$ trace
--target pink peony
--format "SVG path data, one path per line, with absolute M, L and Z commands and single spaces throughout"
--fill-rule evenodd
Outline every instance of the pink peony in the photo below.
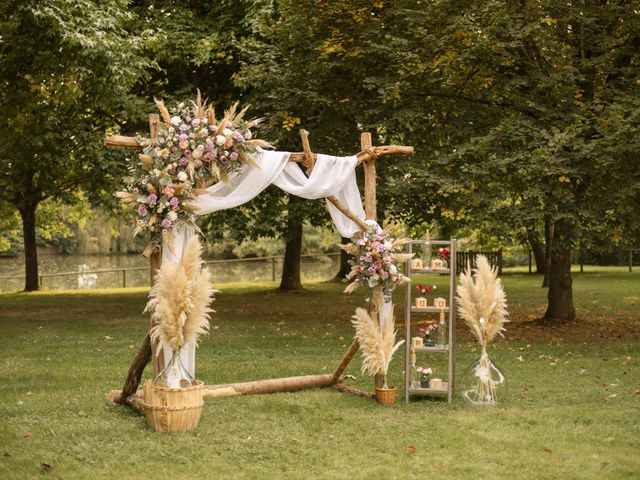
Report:
M 165 218 L 162 222 L 162 227 L 163 229 L 167 229 L 171 226 L 172 222 L 167 218 Z
M 169 186 L 165 186 L 162 190 L 163 195 L 164 195 L 168 198 L 170 198 L 174 196 L 175 195 L 175 191 L 173 187 Z
M 232 161 L 236 161 L 238 158 L 239 154 L 236 152 L 232 152 L 230 155 L 230 160 Z
M 179 145 L 180 148 L 184 150 L 188 148 L 189 146 L 189 142 L 186 140 L 180 140 Z

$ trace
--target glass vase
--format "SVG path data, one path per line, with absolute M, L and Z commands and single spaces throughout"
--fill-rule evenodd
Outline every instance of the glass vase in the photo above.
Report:
M 173 351 L 172 357 L 168 365 L 154 378 L 154 382 L 158 385 L 170 388 L 186 388 L 192 386 L 194 382 L 194 378 L 192 376 L 182 363 L 180 357 L 180 349 L 174 350 Z
M 505 401 L 507 394 L 507 383 L 505 375 L 499 367 L 491 360 L 486 351 L 486 346 L 483 346 L 479 358 L 466 370 L 462 383 L 462 395 L 464 399 L 473 405 L 484 406 L 495 406 Z
M 437 338 L 437 342 L 439 347 L 444 347 L 448 344 L 447 331 L 447 325 L 445 321 L 440 321 L 438 325 Z

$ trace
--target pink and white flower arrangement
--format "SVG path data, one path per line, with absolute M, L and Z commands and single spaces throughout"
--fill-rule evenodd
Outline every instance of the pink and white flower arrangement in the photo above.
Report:
M 390 237 L 388 232 L 379 229 L 378 224 L 373 224 L 367 232 L 361 232 L 352 239 L 352 243 L 341 247 L 348 253 L 353 254 L 353 259 L 348 261 L 352 268 L 346 278 L 350 283 L 345 290 L 345 293 L 350 293 L 360 286 L 371 288 L 380 286 L 384 297 L 389 301 L 392 292 L 395 287 L 408 280 L 398 268 L 398 264 L 409 260 L 412 255 L 402 253 L 402 246 L 407 243 L 407 239 L 396 240 Z
M 148 256 L 159 247 L 163 238 L 167 240 L 168 247 L 172 248 L 173 240 L 171 229 L 177 221 L 196 227 L 196 207 L 191 204 L 199 190 L 219 181 L 227 181 L 230 174 L 245 165 L 254 165 L 251 155 L 259 148 L 267 148 L 271 146 L 268 142 L 254 138 L 251 129 L 259 123 L 260 119 L 244 120 L 246 108 L 237 113 L 237 102 L 218 120 L 212 107 L 203 102 L 198 91 L 196 101 L 192 101 L 190 107 L 181 102 L 170 112 L 161 101 L 156 100 L 162 119 L 158 127 L 156 143 L 152 145 L 148 139 L 137 139 L 143 147 L 143 154 L 139 155 L 139 161 L 130 169 L 131 175 L 125 179 L 127 188 L 115 195 L 131 205 L 138 215 L 134 235 L 148 231 L 151 243 L 145 252 Z

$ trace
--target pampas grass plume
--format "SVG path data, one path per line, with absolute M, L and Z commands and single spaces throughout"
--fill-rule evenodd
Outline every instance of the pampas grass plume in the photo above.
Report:
M 505 331 L 504 324 L 508 322 L 507 318 L 508 314 L 506 296 L 501 281 L 498 277 L 497 269 L 491 267 L 485 255 L 479 255 L 477 259 L 477 268 L 472 272 L 469 266 L 460 276 L 460 285 L 457 291 L 458 312 L 480 344 L 485 346 L 495 338 L 495 336 Z
M 199 336 L 208 332 L 210 315 L 213 311 L 210 307 L 214 291 L 211 286 L 210 271 L 202 266 L 201 253 L 201 248 L 198 237 L 194 236 L 187 244 L 180 261 L 176 264 L 166 263 L 161 266 L 154 285 L 150 291 L 149 298 L 145 311 L 151 312 L 151 319 L 154 326 L 150 329 L 151 340 L 158 343 L 157 354 L 165 345 L 176 351 L 187 343 L 198 342 Z

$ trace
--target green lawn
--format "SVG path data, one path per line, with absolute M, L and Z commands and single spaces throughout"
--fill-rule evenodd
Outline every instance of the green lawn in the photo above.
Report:
M 504 276 L 514 319 L 506 335 L 489 352 L 510 378 L 508 403 L 496 409 L 473 409 L 457 397 L 452 406 L 437 400 L 383 407 L 371 401 L 326 389 L 269 395 L 207 400 L 198 431 L 180 434 L 153 434 L 143 417 L 127 408 L 108 406 L 104 398 L 110 389 L 119 387 L 148 324 L 141 314 L 147 292 L 140 289 L 0 295 L 0 479 L 42 478 L 41 462 L 53 465 L 46 477 L 65 479 L 121 478 L 385 478 L 634 479 L 640 477 L 640 343 L 639 338 L 640 274 L 606 271 L 574 276 L 580 323 L 552 329 L 533 320 L 544 312 L 544 291 L 539 286 L 540 277 L 518 274 Z M 211 335 L 204 338 L 198 353 L 198 377 L 211 384 L 283 376 L 331 372 L 349 344 L 353 332 L 348 320 L 356 305 L 363 304 L 364 290 L 349 297 L 338 294 L 343 285 L 317 283 L 302 293 L 283 295 L 273 293 L 273 284 L 225 285 L 218 297 Z M 464 370 L 478 352 L 459 325 L 458 372 Z M 348 384 L 371 390 L 371 379 L 360 375 L 358 357 L 346 372 L 357 377 Z M 402 358 L 400 354 L 392 364 L 394 383 L 401 385 Z

